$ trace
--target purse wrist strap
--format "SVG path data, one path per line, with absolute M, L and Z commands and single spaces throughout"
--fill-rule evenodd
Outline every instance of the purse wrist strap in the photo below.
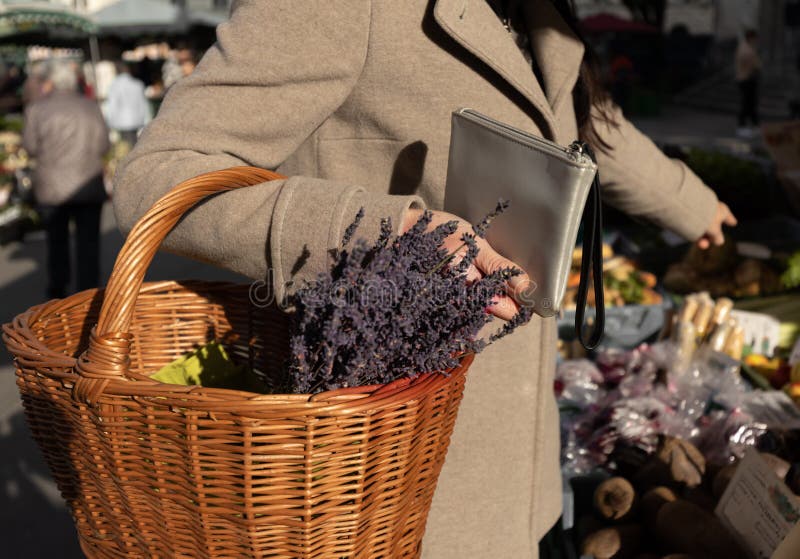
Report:
M 576 300 L 575 328 L 578 338 L 583 347 L 589 350 L 596 348 L 602 338 L 605 324 L 605 316 L 603 282 L 602 241 L 602 211 L 599 173 L 595 173 L 583 214 L 583 246 L 580 275 L 580 280 Z M 595 298 L 595 322 L 591 334 L 587 336 L 587 329 L 585 323 L 585 313 L 587 305 L 590 273 L 591 274 Z M 594 153 L 588 144 L 584 144 L 582 149 L 596 162 Z

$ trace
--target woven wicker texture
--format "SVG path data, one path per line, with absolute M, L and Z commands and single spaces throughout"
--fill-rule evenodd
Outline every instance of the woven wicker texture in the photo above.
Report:
M 262 395 L 230 390 L 168 385 L 152 381 L 147 375 L 207 341 L 222 338 L 235 362 L 246 363 L 267 381 L 280 369 L 288 348 L 287 316 L 275 307 L 260 308 L 250 302 L 248 285 L 202 282 L 142 282 L 148 266 L 164 237 L 185 212 L 208 195 L 277 178 L 275 173 L 248 167 L 206 174 L 179 185 L 153 206 L 127 237 L 106 290 L 91 290 L 35 307 L 3 326 L 3 339 L 16 360 L 17 380 L 29 426 L 74 517 L 83 551 L 91 558 L 150 557 L 216 558 L 359 558 L 418 557 L 427 514 L 451 434 L 471 357 L 449 375 L 425 374 L 383 386 L 340 390 L 314 395 Z

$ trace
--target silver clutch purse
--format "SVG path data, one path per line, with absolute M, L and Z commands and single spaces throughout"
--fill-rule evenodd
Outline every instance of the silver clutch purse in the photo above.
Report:
M 557 314 L 564 297 L 575 244 L 582 219 L 584 223 L 583 257 L 576 313 L 576 327 L 578 336 L 587 348 L 599 344 L 604 320 L 602 293 L 602 230 L 597 169 L 591 149 L 585 144 L 577 142 L 565 147 L 502 123 L 471 109 L 464 108 L 453 113 L 444 209 L 475 224 L 496 205 L 498 198 L 510 200 L 511 206 L 488 230 L 487 240 L 498 252 L 521 266 L 534 282 L 520 302 L 531 307 L 539 315 L 547 317 Z M 590 272 L 593 268 L 597 320 L 591 336 L 587 339 L 583 323 Z

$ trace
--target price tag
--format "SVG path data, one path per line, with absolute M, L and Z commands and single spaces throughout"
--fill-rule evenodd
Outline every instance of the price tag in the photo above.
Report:
M 738 466 L 735 474 L 721 498 L 715 512 L 717 516 L 748 550 L 750 556 L 759 559 L 769 559 L 782 544 L 800 521 L 800 501 L 778 477 L 756 451 L 751 449 L 746 454 Z

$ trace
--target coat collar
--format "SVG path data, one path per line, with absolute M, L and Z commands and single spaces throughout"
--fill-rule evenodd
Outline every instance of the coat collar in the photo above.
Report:
M 524 15 L 529 33 L 531 48 L 542 75 L 546 97 L 553 108 L 557 110 L 561 103 L 571 98 L 571 93 L 577 81 L 584 52 L 584 46 L 580 39 L 575 35 L 550 1 L 539 1 L 525 3 Z
M 542 73 L 545 89 L 543 90 L 529 64 L 486 0 L 436 0 L 434 8 L 434 19 L 448 35 L 482 61 L 522 94 L 539 112 L 554 134 L 557 129 L 554 111 L 573 87 L 577 78 L 584 48 L 549 2 L 537 0 L 531 9 L 526 10 L 526 23 L 530 30 L 531 45 Z

